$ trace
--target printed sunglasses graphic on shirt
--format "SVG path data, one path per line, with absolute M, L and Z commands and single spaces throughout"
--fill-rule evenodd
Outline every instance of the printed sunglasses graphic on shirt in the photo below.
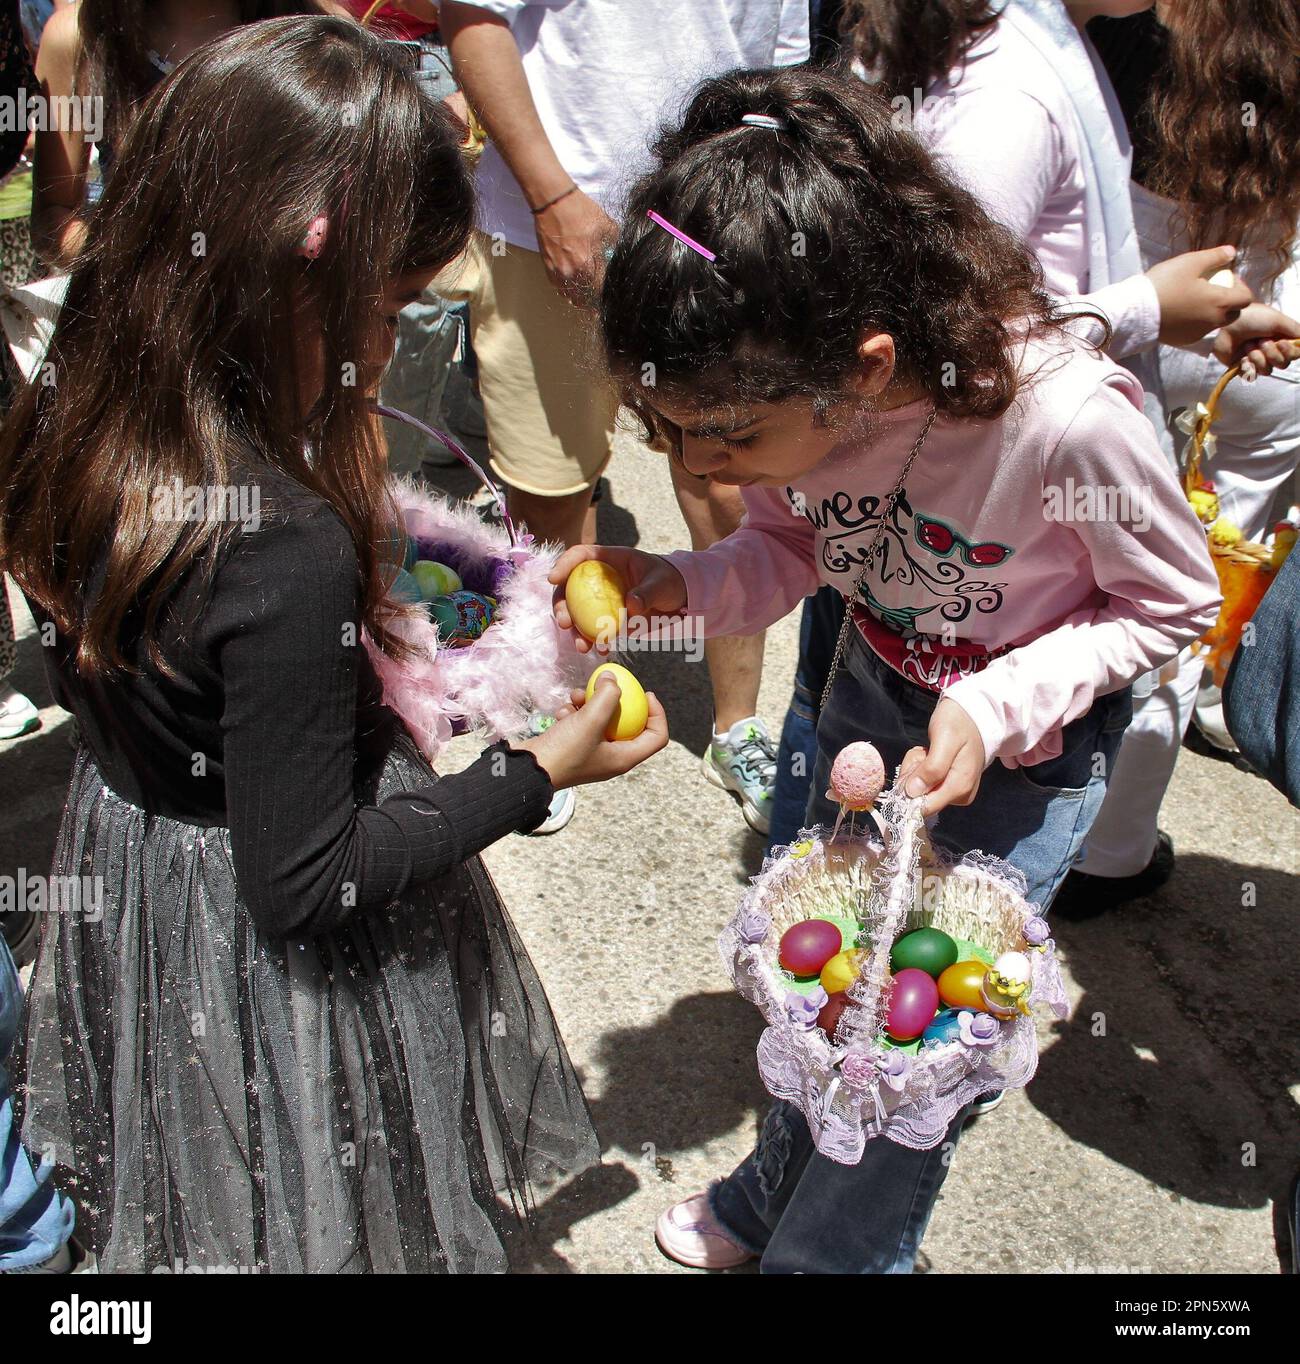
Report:
M 972 542 L 940 520 L 918 512 L 914 516 L 914 534 L 918 543 L 939 557 L 946 558 L 958 550 L 966 566 L 978 568 L 996 566 L 1005 562 L 1014 552 L 1013 548 L 994 541 Z

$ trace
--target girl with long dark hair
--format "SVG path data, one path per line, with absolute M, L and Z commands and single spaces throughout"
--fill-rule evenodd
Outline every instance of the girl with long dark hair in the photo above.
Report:
M 54 875 L 81 879 L 92 901 L 79 912 L 50 916 L 33 977 L 27 1027 L 28 1139 L 77 1171 L 82 1224 L 103 1268 L 145 1271 L 175 1265 L 298 1271 L 503 1269 L 510 1223 L 535 1176 L 582 1167 L 598 1156 L 590 1118 L 537 976 L 476 853 L 497 839 L 540 822 L 555 788 L 621 774 L 668 739 L 658 704 L 641 739 L 606 742 L 619 688 L 609 684 L 535 740 L 495 745 L 462 773 L 436 777 L 382 697 L 360 631 L 395 652 L 382 549 L 397 521 L 386 490 L 384 451 L 367 403 L 390 352 L 397 311 L 467 245 L 473 202 L 452 119 L 381 42 L 348 19 L 295 17 L 239 27 L 195 52 L 149 98 L 119 144 L 119 164 L 89 222 L 44 371 L 22 394 L 0 450 L 0 552 L 51 637 L 47 666 L 82 735 L 57 846 Z M 188 519 L 159 494 L 180 484 L 250 515 Z

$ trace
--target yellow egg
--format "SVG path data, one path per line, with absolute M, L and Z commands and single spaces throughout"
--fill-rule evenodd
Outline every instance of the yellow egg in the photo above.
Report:
M 820 975 L 820 984 L 827 993 L 832 995 L 847 990 L 859 974 L 859 961 L 862 954 L 857 950 L 844 950 L 829 959 Z
M 620 664 L 606 663 L 597 668 L 593 673 L 586 687 L 586 697 L 589 701 L 594 693 L 598 678 L 605 673 L 611 674 L 619 685 L 621 697 L 619 706 L 606 729 L 606 738 L 610 740 L 627 740 L 635 738 L 643 732 L 648 720 L 648 703 L 646 693 L 632 673 Z
M 611 643 L 615 634 L 623 630 L 626 618 L 625 598 L 627 589 L 622 575 L 609 565 L 599 560 L 585 560 L 569 574 L 565 588 L 565 598 L 574 627 L 590 641 Z

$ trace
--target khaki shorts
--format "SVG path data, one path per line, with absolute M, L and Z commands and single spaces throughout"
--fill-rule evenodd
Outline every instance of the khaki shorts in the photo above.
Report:
M 600 362 L 596 316 L 566 301 L 549 281 L 539 253 L 501 242 L 494 255 L 492 239 L 477 232 L 464 260 L 457 262 L 435 281 L 434 288 L 446 297 L 470 303 L 471 328 L 488 434 L 491 468 L 504 482 L 524 492 L 544 496 L 572 495 L 592 486 L 610 459 L 618 402 Z

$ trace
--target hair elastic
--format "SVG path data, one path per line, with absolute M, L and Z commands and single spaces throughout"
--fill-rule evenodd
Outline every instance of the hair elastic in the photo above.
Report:
M 328 219 L 326 215 L 322 214 L 313 218 L 298 248 L 298 254 L 309 260 L 314 260 L 318 259 L 324 247 L 328 229 Z
M 769 115 L 751 113 L 741 116 L 741 123 L 748 126 L 764 128 L 779 132 L 786 130 L 787 126 L 785 120 Z
M 653 210 L 647 210 L 647 217 L 683 244 L 703 257 L 710 262 L 716 261 L 716 254 L 684 233 Z

